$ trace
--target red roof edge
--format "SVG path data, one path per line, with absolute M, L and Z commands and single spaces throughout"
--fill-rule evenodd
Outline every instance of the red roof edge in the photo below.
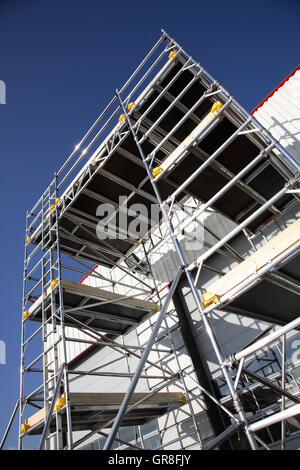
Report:
M 271 91 L 251 112 L 251 114 L 255 114 L 253 113 L 257 111 L 258 107 L 259 108 L 276 92 L 279 88 L 283 86 L 283 84 L 291 78 L 300 68 L 300 63 L 294 70 Z
M 89 272 L 89 273 L 82 278 L 79 282 L 80 283 L 82 283 L 87 277 L 88 279 L 89 274 L 90 274 L 100 265 L 96 264 Z

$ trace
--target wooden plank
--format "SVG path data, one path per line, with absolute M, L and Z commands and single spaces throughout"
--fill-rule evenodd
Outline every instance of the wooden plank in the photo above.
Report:
M 49 407 L 47 404 L 46 411 L 47 409 L 46 415 L 44 415 L 45 411 L 45 408 L 43 408 L 30 417 L 28 418 L 27 423 L 31 427 L 44 420 L 45 417 L 47 417 Z
M 276 236 L 272 238 L 269 242 L 237 266 L 224 276 L 207 288 L 207 291 L 218 295 L 221 297 L 242 282 L 265 266 L 267 264 L 272 261 L 286 250 L 294 244 L 298 242 L 300 238 L 300 219 L 299 219 Z

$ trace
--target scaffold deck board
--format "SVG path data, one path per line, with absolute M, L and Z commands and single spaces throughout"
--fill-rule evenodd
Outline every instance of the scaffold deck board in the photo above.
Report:
M 104 424 L 116 415 L 125 395 L 124 393 L 78 393 L 70 392 L 70 404 L 72 408 L 72 423 L 73 431 L 84 430 L 90 430 L 96 425 Z M 145 400 L 126 414 L 122 426 L 145 424 L 143 423 L 159 417 L 168 412 L 181 406 L 185 403 L 185 397 L 182 393 L 176 392 L 160 392 L 147 398 L 148 392 L 139 392 L 132 395 L 129 406 L 145 398 Z M 30 427 L 28 434 L 40 434 L 43 429 L 45 414 L 44 408 L 28 418 L 27 423 Z M 63 429 L 65 425 L 65 409 L 60 410 L 63 420 Z M 51 424 L 55 422 L 55 411 L 50 423 L 50 432 L 51 430 Z
M 156 304 L 139 299 L 124 296 L 102 289 L 65 279 L 62 279 L 61 284 L 63 295 L 65 318 L 65 324 L 69 326 L 79 326 L 72 319 L 78 320 L 83 323 L 87 320 L 89 326 L 100 331 L 116 334 L 124 334 L 154 313 L 157 309 Z M 37 321 L 42 321 L 42 308 L 44 299 L 44 307 L 46 318 L 51 314 L 47 307 L 50 303 L 50 299 L 52 290 L 50 285 L 45 291 L 44 296 L 40 296 L 38 300 L 29 308 L 29 319 Z M 57 285 L 53 293 L 58 303 L 58 289 Z
M 207 291 L 219 295 L 222 307 L 222 300 L 226 295 L 226 310 L 247 315 L 251 317 L 263 319 L 277 323 L 283 324 L 293 320 L 299 316 L 300 271 L 299 266 L 299 255 L 296 259 L 298 262 L 298 270 L 297 277 L 292 279 L 295 285 L 295 290 L 299 290 L 298 294 L 282 287 L 272 284 L 272 279 L 264 279 L 262 274 L 259 284 L 255 285 L 243 294 L 243 289 L 239 295 L 234 290 L 248 279 L 251 281 L 251 276 L 255 275 L 263 268 L 291 247 L 295 245 L 295 256 L 296 256 L 300 249 L 296 247 L 300 239 L 300 218 L 294 222 L 294 223 L 267 242 L 265 245 L 207 288 Z M 289 273 L 289 263 L 295 266 L 295 257 L 286 261 L 281 271 Z M 232 299 L 230 296 L 232 291 Z

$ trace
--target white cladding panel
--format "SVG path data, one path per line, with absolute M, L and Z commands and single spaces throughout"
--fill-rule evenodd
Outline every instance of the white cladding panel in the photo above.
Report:
M 260 107 L 255 111 L 254 116 L 281 144 L 300 164 L 300 70 L 298 70 Z

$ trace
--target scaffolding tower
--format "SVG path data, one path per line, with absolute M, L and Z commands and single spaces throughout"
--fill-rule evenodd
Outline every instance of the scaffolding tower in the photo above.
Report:
M 217 448 L 238 431 L 246 436 L 250 448 L 254 450 L 265 445 L 256 433 L 262 428 L 300 413 L 300 399 L 286 390 L 271 383 L 266 384 L 283 398 L 281 411 L 252 423 L 243 406 L 241 377 L 245 374 L 260 383 L 262 379 L 244 367 L 248 356 L 300 326 L 297 308 L 278 313 L 279 328 L 260 337 L 242 350 L 228 357 L 223 354 L 210 320 L 211 313 L 225 306 L 234 309 L 236 301 L 263 279 L 267 278 L 299 294 L 299 286 L 279 275 L 277 270 L 299 254 L 299 219 L 246 259 L 242 259 L 230 244 L 239 234 L 244 234 L 250 242 L 272 221 L 276 220 L 299 201 L 299 163 L 237 102 L 235 98 L 171 37 L 163 30 L 162 35 L 126 83 L 116 94 L 68 158 L 38 202 L 27 214 L 24 272 L 20 396 L 2 442 L 2 447 L 19 407 L 19 449 L 27 435 L 41 434 L 39 449 L 74 449 L 97 433 L 108 436 L 103 450 L 111 449 L 121 425 L 137 426 L 186 405 L 193 420 L 200 449 Z M 227 415 L 232 423 L 209 444 L 204 444 L 193 409 L 184 371 L 177 358 L 177 369 L 171 373 L 163 364 L 165 356 L 176 355 L 175 346 L 160 348 L 156 340 L 163 326 L 168 337 L 167 317 L 170 303 L 182 278 L 185 277 L 221 370 L 233 407 L 229 408 L 198 381 L 199 391 Z M 117 351 L 125 359 L 131 355 L 137 361 L 135 370 L 114 374 L 131 380 L 126 393 L 75 393 L 69 390 L 71 382 L 83 375 L 107 376 L 114 373 L 97 370 L 77 371 L 69 367 L 68 344 L 75 341 Z M 183 247 L 182 238 L 197 239 L 197 228 L 206 213 L 217 213 L 234 223 L 225 235 L 190 259 Z M 160 293 L 161 285 L 156 281 L 150 255 L 167 239 L 171 240 L 179 262 L 163 299 Z M 239 263 L 210 287 L 209 291 L 199 292 L 197 283 L 210 258 L 219 252 Z M 157 222 L 148 214 L 138 216 L 142 230 L 140 239 L 123 227 L 122 216 L 127 213 L 131 222 L 136 215 L 134 204 L 146 207 L 150 215 L 153 204 L 160 210 Z M 141 346 L 126 344 L 121 339 L 151 317 L 155 321 L 147 343 Z M 126 274 L 126 282 L 90 270 L 90 263 L 105 267 L 112 273 L 117 269 Z M 88 273 L 99 280 L 104 287 L 93 287 L 73 281 L 72 276 Z M 174 219 L 174 208 L 178 204 L 183 208 L 192 197 L 195 204 L 181 221 Z M 96 211 L 99 204 L 111 204 L 116 212 L 103 220 Z M 143 393 L 136 391 L 138 381 L 153 379 L 156 384 Z M 176 381 L 181 381 L 183 392 L 160 392 Z M 167 229 L 158 242 L 153 240 L 163 223 Z M 74 442 L 74 431 L 87 431 L 83 437 Z M 34 390 L 27 387 L 27 375 L 32 377 L 30 384 L 38 382 Z M 163 355 L 159 362 L 150 359 L 152 352 Z M 28 406 L 38 408 L 37 412 L 28 416 Z M 124 289 L 125 295 L 115 293 L 118 285 Z M 76 338 L 68 332 L 80 331 Z M 120 205 L 119 195 L 124 196 Z

